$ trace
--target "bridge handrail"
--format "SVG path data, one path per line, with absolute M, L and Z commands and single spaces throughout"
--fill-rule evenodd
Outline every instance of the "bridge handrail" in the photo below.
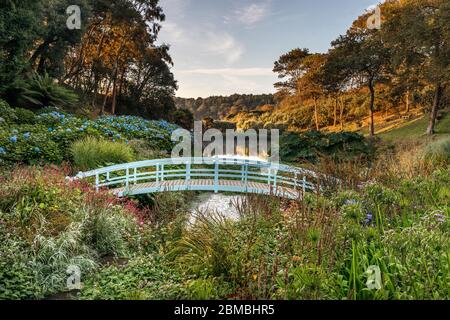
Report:
M 297 193 L 301 190 L 305 191 L 310 190 L 314 192 L 321 189 L 319 180 L 320 176 L 313 171 L 302 168 L 292 167 L 287 165 L 268 162 L 264 160 L 244 157 L 224 156 L 214 156 L 216 157 L 190 158 L 172 158 L 147 160 L 110 166 L 80 173 L 68 179 L 73 180 L 95 177 L 95 184 L 96 190 L 103 188 L 111 188 L 121 190 L 121 194 L 130 194 L 129 191 L 140 185 L 145 189 L 150 183 L 154 183 L 150 192 L 158 192 L 165 185 L 160 182 L 181 181 L 187 181 L 183 190 L 190 190 L 190 181 L 198 180 L 202 186 L 199 190 L 219 192 L 218 190 L 228 190 L 226 186 L 229 182 L 221 185 L 220 181 L 239 181 L 238 192 L 247 192 L 250 183 L 257 183 L 257 190 L 264 192 L 269 186 L 269 190 L 282 190 L 286 188 Z M 232 168 L 226 168 L 226 166 L 240 166 L 239 170 Z M 214 180 L 213 187 L 206 181 Z M 200 165 L 209 165 L 213 167 L 196 167 Z M 317 181 L 307 181 L 307 177 Z M 172 166 L 182 166 L 177 168 Z M 265 169 L 260 171 L 257 169 Z
M 228 157 L 221 156 L 217 157 L 206 157 L 198 158 L 194 157 L 174 158 L 159 159 L 147 160 L 105 167 L 85 172 L 78 173 L 74 178 L 82 179 L 95 176 L 99 174 L 104 174 L 109 172 L 120 171 L 130 169 L 149 167 L 159 165 L 172 165 L 195 164 L 216 164 L 214 163 L 230 165 L 247 165 L 276 170 L 290 173 L 305 174 L 315 178 L 317 178 L 317 174 L 313 171 L 301 168 L 296 168 L 282 164 L 274 164 L 267 161 L 236 157 Z

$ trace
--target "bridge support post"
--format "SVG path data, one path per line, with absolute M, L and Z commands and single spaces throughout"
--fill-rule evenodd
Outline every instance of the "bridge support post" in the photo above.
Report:
M 247 192 L 248 192 L 248 164 L 245 164 L 244 167 L 244 183 L 245 187 L 244 191 Z
M 306 176 L 304 176 L 303 179 L 303 193 L 307 192 L 306 191 Z
M 100 174 L 96 173 L 95 178 L 95 182 L 96 192 L 100 191 L 99 190 L 99 175 Z
M 185 177 L 186 187 L 189 188 L 189 186 L 191 178 L 191 164 L 192 163 L 188 162 L 186 164 L 186 175 Z
M 215 160 L 214 169 L 214 192 L 217 193 L 218 193 L 219 183 L 219 164 L 217 160 Z
M 298 176 L 297 172 L 295 172 L 294 177 L 294 189 L 297 190 L 298 188 Z
M 275 191 L 277 187 L 277 174 L 275 174 L 273 178 L 273 184 Z
M 126 170 L 126 189 L 128 192 L 129 186 L 129 167 L 127 167 Z

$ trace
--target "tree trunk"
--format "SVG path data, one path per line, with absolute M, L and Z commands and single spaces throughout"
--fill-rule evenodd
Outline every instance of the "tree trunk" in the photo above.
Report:
M 369 105 L 370 113 L 370 137 L 374 137 L 375 136 L 374 121 L 374 106 L 375 96 L 375 92 L 372 79 L 369 82 L 370 98 L 370 107 Z
M 102 105 L 101 111 L 100 112 L 100 116 L 102 116 L 104 114 L 106 105 L 107 103 L 108 94 L 110 89 L 111 81 L 108 81 L 107 79 L 107 85 L 105 94 L 104 99 Z
M 123 68 L 120 79 L 120 84 L 118 93 L 119 99 L 122 96 L 123 92 L 124 82 L 126 70 L 126 68 Z
M 427 129 L 427 134 L 429 135 L 433 135 L 435 131 L 434 132 L 436 122 L 437 114 L 439 109 L 440 103 L 442 96 L 443 88 L 439 82 L 436 86 L 436 87 L 433 104 L 429 122 L 429 125 Z
M 100 79 L 99 81 L 97 74 L 95 74 L 94 79 L 95 79 L 94 81 L 93 96 L 92 103 L 92 107 L 95 108 L 97 101 L 97 96 L 99 84 Z
M 117 84 L 119 68 L 119 61 L 121 54 L 122 50 L 124 46 L 125 39 L 123 39 L 120 47 L 117 54 L 115 62 L 113 82 L 112 104 L 111 108 L 111 112 L 114 116 L 116 107 L 117 91 Z
M 411 91 L 407 90 L 406 95 L 406 114 L 408 114 L 410 110 L 410 92 Z
M 113 115 L 115 114 L 116 104 L 117 90 L 118 66 L 118 62 L 116 59 L 116 62 L 113 79 L 113 88 L 112 97 L 111 114 Z
M 314 98 L 314 113 L 316 129 L 318 131 L 320 130 L 319 123 L 318 115 L 318 111 L 317 100 L 315 96 Z
M 338 99 L 336 95 L 335 99 L 334 110 L 334 120 L 333 127 L 335 128 L 337 124 L 337 115 Z
M 117 88 L 117 70 L 113 80 L 113 90 L 112 97 L 111 114 L 114 115 L 115 113 L 116 106 Z
M 51 44 L 57 40 L 57 38 L 53 38 L 51 39 L 45 39 L 43 43 L 40 45 L 38 47 L 32 55 L 29 61 L 30 65 L 33 66 L 36 62 L 36 61 L 39 57 L 39 64 L 42 69 L 42 67 L 44 62 L 42 57 L 43 55 L 47 50 L 50 45 Z
M 344 129 L 344 104 L 342 96 L 340 99 L 341 104 L 340 102 L 340 123 L 341 131 L 345 130 Z

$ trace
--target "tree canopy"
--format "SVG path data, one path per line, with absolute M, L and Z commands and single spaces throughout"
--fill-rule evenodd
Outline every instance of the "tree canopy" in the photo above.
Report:
M 6 2 L 6 10 L 1 10 L 0 39 L 0 95 L 14 105 L 31 99 L 21 99 L 22 95 L 29 95 L 30 84 L 36 76 L 53 78 L 53 86 L 66 86 L 81 96 L 80 103 L 88 104 L 99 113 L 130 113 L 150 117 L 167 116 L 168 112 L 160 111 L 164 109 L 174 110 L 173 98 L 177 85 L 170 68 L 172 64 L 168 44 L 156 45 L 156 41 L 165 16 L 158 0 L 118 0 L 110 1 L 78 0 L 74 1 L 62 0 L 51 0 L 25 1 L 11 0 Z M 71 5 L 78 5 L 81 10 L 81 29 L 70 30 L 66 25 L 67 16 L 66 9 Z M 40 96 L 38 92 L 30 95 L 34 97 Z M 26 108 L 30 105 L 18 105 Z M 47 102 L 42 100 L 38 105 Z

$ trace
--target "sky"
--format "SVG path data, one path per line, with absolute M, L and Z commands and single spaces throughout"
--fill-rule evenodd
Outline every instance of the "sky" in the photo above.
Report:
M 273 84 L 278 81 L 277 76 L 272 71 L 274 63 L 281 55 L 295 48 L 309 48 L 311 52 L 327 52 L 332 41 L 345 32 L 355 19 L 376 2 L 376 0 L 159 0 L 166 18 L 159 36 L 159 43 L 170 44 L 170 53 L 175 64 L 172 69 L 179 86 L 176 96 L 187 98 L 206 97 L 216 95 L 274 93 Z

